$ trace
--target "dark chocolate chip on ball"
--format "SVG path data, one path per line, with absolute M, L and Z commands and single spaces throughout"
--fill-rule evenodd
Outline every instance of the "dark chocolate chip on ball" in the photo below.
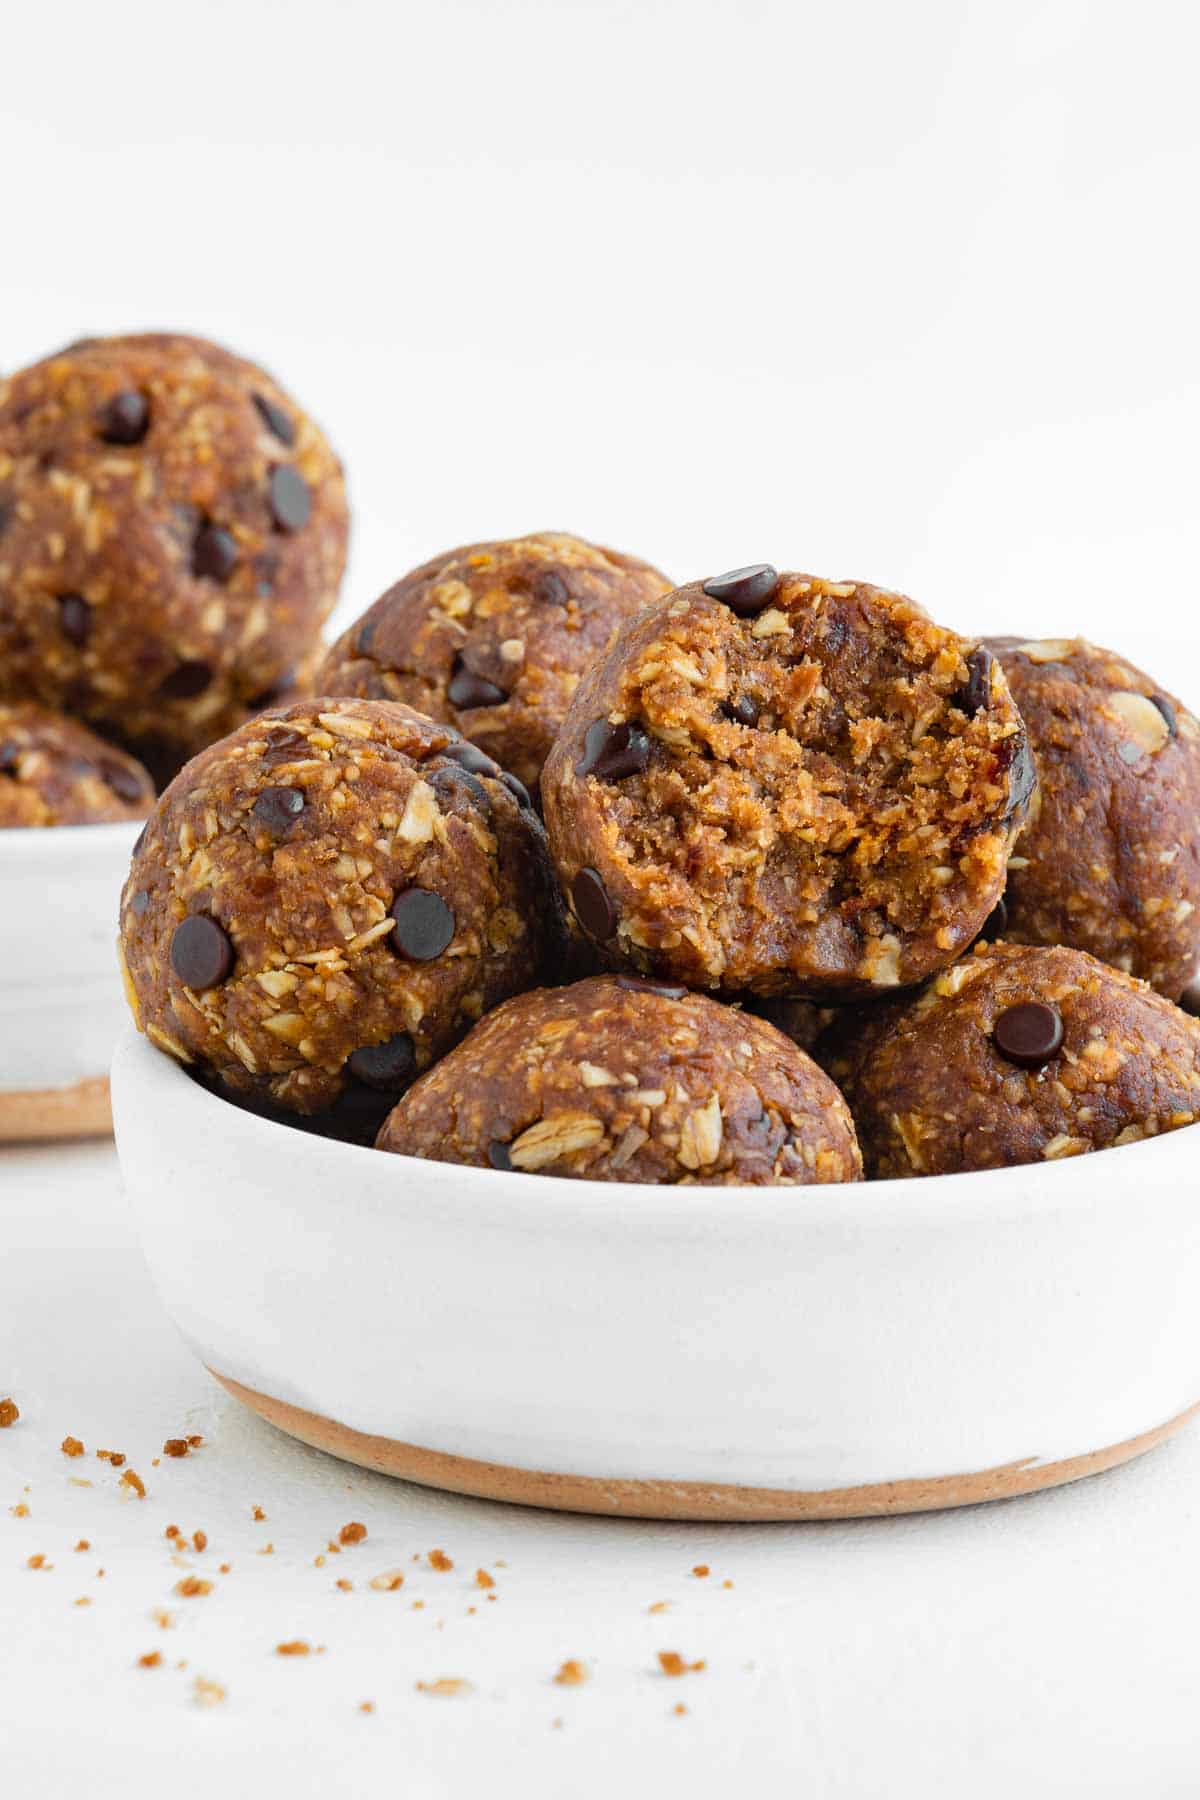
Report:
M 114 760 L 103 760 L 98 765 L 98 770 L 104 782 L 117 797 L 130 804 L 135 804 L 143 798 L 143 790 L 142 785 L 135 772 L 125 765 Z
M 504 690 L 493 682 L 469 669 L 457 657 L 447 689 L 447 696 L 451 704 L 458 709 L 466 710 L 497 705 L 509 698 Z
M 596 868 L 585 866 L 579 870 L 572 883 L 571 896 L 573 907 L 581 925 L 592 937 L 601 942 L 606 942 L 615 934 L 617 915 L 602 878 Z
M 633 992 L 646 992 L 671 1000 L 685 999 L 687 992 L 686 988 L 657 982 L 651 979 L 623 974 L 617 977 L 618 986 Z
M 142 442 L 147 432 L 150 421 L 150 406 L 145 396 L 139 391 L 131 389 L 118 392 L 101 411 L 99 434 L 104 441 L 113 445 L 132 446 Z
M 1013 817 L 1027 805 L 1037 785 L 1037 770 L 1027 737 L 1022 733 L 1016 742 L 1009 770 L 1009 795 L 1004 818 Z
M 406 1032 L 401 1032 L 381 1044 L 361 1047 L 353 1052 L 347 1060 L 348 1071 L 360 1083 L 378 1091 L 393 1091 L 401 1087 L 414 1072 L 416 1059 L 413 1038 Z
M 489 1164 L 494 1169 L 502 1171 L 511 1171 L 512 1165 L 509 1144 L 501 1140 L 492 1140 L 488 1146 L 487 1154 Z
M 296 431 L 295 424 L 289 413 L 265 395 L 254 393 L 253 402 L 267 429 L 285 446 L 291 447 L 295 441 Z
M 208 915 L 195 914 L 180 922 L 171 939 L 170 960 L 175 973 L 185 985 L 195 990 L 206 990 L 221 984 L 232 970 L 234 959 L 233 946 L 223 928 Z
M 731 721 L 747 727 L 752 727 L 757 724 L 760 715 L 757 703 L 748 695 L 742 695 L 733 700 L 723 702 L 720 709 L 724 717 Z
M 1023 1002 L 1008 1008 L 997 1017 L 993 1025 L 992 1038 L 996 1048 L 1005 1059 L 1023 1068 L 1040 1069 L 1057 1054 L 1063 1043 L 1063 1028 L 1061 1016 L 1053 1006 L 1042 1002 Z
M 150 897 L 149 892 L 143 888 L 134 892 L 129 903 L 130 909 L 135 916 L 142 916 L 148 908 Z
M 231 577 L 238 560 L 238 545 L 232 534 L 223 527 L 207 521 L 199 530 L 193 543 L 192 568 L 196 576 L 224 583 Z
M 652 744 L 649 734 L 642 726 L 629 721 L 613 724 L 601 717 L 592 723 L 585 734 L 583 755 L 576 765 L 576 773 L 580 776 L 594 775 L 600 780 L 615 781 L 645 770 L 649 762 Z
M 512 794 L 522 808 L 531 809 L 533 804 L 529 791 L 517 777 L 506 771 L 501 771 L 498 777 L 499 782 Z
M 310 490 L 298 471 L 288 465 L 281 465 L 273 469 L 270 480 L 270 503 L 273 519 L 278 529 L 285 532 L 294 532 L 302 529 L 309 519 L 312 503 Z
M 306 797 L 303 790 L 289 786 L 273 786 L 264 789 L 256 799 L 251 810 L 254 818 L 273 836 L 284 836 L 305 809 Z
M 968 717 L 973 717 L 990 703 L 992 672 L 995 660 L 990 651 L 984 646 L 979 646 L 967 660 L 968 679 L 957 697 L 957 704 Z
M 88 602 L 81 596 L 75 593 L 60 595 L 58 602 L 59 626 L 64 636 L 74 645 L 81 648 L 85 645 L 90 635 L 92 620 L 92 610 Z
M 429 961 L 442 954 L 452 941 L 455 930 L 455 918 L 451 909 L 438 893 L 419 887 L 412 887 L 397 896 L 390 910 L 396 926 L 388 941 L 394 950 L 414 961 Z
M 162 698 L 184 700 L 197 697 L 210 686 L 214 674 L 209 664 L 200 660 L 185 660 L 159 684 L 158 693 Z
M 709 579 L 703 583 L 703 593 L 727 605 L 738 617 L 752 617 L 763 611 L 777 589 L 779 577 L 777 571 L 770 565 L 763 564 L 742 567 Z
M 466 741 L 458 741 L 448 745 L 442 750 L 438 754 L 455 763 L 470 774 L 479 775 L 497 776 L 500 769 L 493 759 L 475 745 Z

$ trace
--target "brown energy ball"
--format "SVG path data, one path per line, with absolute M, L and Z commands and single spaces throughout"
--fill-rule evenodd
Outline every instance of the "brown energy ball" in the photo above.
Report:
M 252 1103 L 298 1113 L 318 1113 L 356 1086 L 394 1096 L 491 1006 L 537 981 L 556 935 L 557 905 L 540 823 L 504 781 L 475 767 L 476 752 L 452 731 L 398 705 L 318 698 L 266 713 L 194 759 L 163 796 L 134 859 L 122 900 L 121 936 L 130 1002 L 140 1029 L 163 1049 Z
M 1007 638 L 988 641 L 1001 661 L 1029 732 L 1040 788 L 1009 873 L 1004 936 L 1016 942 L 1072 945 L 1148 982 L 1171 998 L 1178 996 L 1200 963 L 1200 725 L 1183 704 L 1118 655 L 1080 639 L 1027 641 Z
M 937 976 L 923 994 L 867 1039 L 847 1085 L 869 1174 L 877 1177 L 944 1174 L 1056 1159 L 1147 1138 L 1194 1122 L 1200 1114 L 1200 1025 L 1146 985 L 1075 949 L 979 944 L 973 954 Z
M 154 802 L 154 789 L 148 772 L 134 759 L 104 742 L 78 721 L 33 704 L 0 704 L 0 827 L 42 827 L 137 820 L 147 814 Z
M 861 1163 L 848 1108 L 836 1088 L 806 1056 L 770 1025 L 680 988 L 645 983 L 634 976 L 603 977 L 512 999 L 476 1026 L 462 1044 L 411 1088 L 387 1119 L 377 1144 L 384 1150 L 466 1165 L 608 1181 L 720 1185 L 792 1185 L 859 1180 Z
M 1003 887 L 1007 858 L 1026 811 L 1034 776 L 1023 729 L 998 663 L 985 649 L 937 626 L 909 599 L 859 583 L 835 583 L 758 566 L 683 588 L 647 609 L 626 627 L 579 688 L 542 777 L 543 802 L 557 866 L 579 921 L 592 938 L 641 971 L 722 993 L 847 998 L 915 983 L 951 961 L 975 937 Z
M 602 653 L 616 625 L 671 588 L 668 580 L 648 564 L 563 533 L 541 533 L 512 540 L 482 543 L 453 550 L 416 569 L 391 588 L 334 644 L 319 675 L 320 691 L 402 701 L 455 726 L 536 792 L 542 767 L 579 680 Z
M 72 712 L 136 747 L 144 743 L 187 756 L 237 723 L 286 679 L 310 648 L 335 598 L 345 561 L 348 519 L 341 469 L 322 434 L 268 374 L 213 344 L 179 335 L 150 334 L 82 341 L 0 383 L 0 698 L 32 698 Z

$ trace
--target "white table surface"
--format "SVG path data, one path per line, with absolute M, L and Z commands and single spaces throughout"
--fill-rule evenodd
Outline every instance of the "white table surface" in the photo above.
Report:
M 858 1797 L 899 1794 L 1194 1795 L 1200 1782 L 1197 1621 L 1200 1610 L 1200 1431 L 1194 1430 L 1135 1464 L 1065 1490 L 983 1508 L 898 1520 L 800 1526 L 669 1526 L 560 1516 L 451 1497 L 363 1473 L 292 1442 L 224 1397 L 174 1334 L 140 1261 L 110 1145 L 0 1151 L 0 1393 L 15 1396 L 23 1417 L 0 1437 L 0 1792 L 20 1800 L 51 1796 L 246 1793 L 458 1795 L 726 1794 L 732 1777 L 766 1792 Z M 148 1489 L 140 1501 L 93 1452 L 123 1450 Z M 164 1535 L 167 1524 L 207 1532 L 208 1549 L 177 1558 Z M 662 1648 L 707 1662 L 704 1671 L 669 1680 L 656 1667 Z M 367 1541 L 314 1563 L 348 1520 L 367 1525 Z M 195 1433 L 205 1442 L 183 1461 L 160 1457 L 165 1438 Z M 210 1595 L 179 1599 L 172 1589 L 189 1570 L 213 1580 Z M 551 1677 L 569 1656 L 587 1663 L 586 1685 L 561 1687 Z M 470 1692 L 438 1698 L 416 1688 L 445 1676 L 471 1682 Z M 407 1579 L 397 1592 L 372 1591 L 369 1577 L 402 1566 Z M 281 1658 L 274 1646 L 299 1637 L 325 1653 Z M 225 1689 L 219 1704 L 196 1704 L 196 1676 Z M 58 1448 L 68 1432 L 86 1443 L 86 1458 L 67 1459 Z M 439 1574 L 423 1558 L 438 1547 L 455 1566 Z M 479 1567 L 494 1575 L 494 1602 L 473 1581 Z M 145 1671 L 136 1659 L 157 1649 L 163 1664 Z

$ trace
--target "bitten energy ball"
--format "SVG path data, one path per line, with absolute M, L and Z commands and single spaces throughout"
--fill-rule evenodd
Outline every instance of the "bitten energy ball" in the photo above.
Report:
M 111 747 L 77 721 L 33 704 L 0 705 L 0 828 L 67 825 L 127 821 L 143 817 L 154 804 L 154 789 L 147 771 L 131 757 Z
M 319 698 L 260 716 L 193 760 L 163 796 L 133 862 L 121 905 L 121 936 L 130 1002 L 139 1026 L 161 1049 L 220 1079 L 237 1097 L 299 1113 L 319 1112 L 356 1087 L 394 1096 L 491 1006 L 538 980 L 556 928 L 556 904 L 541 825 L 526 804 L 452 731 L 400 706 Z
M 74 713 L 132 745 L 189 754 L 234 725 L 287 680 L 310 648 L 335 598 L 345 559 L 348 519 L 341 469 L 322 434 L 268 374 L 214 345 L 182 336 L 155 334 L 84 341 L 0 383 L 0 698 L 33 698 Z
M 581 683 L 543 775 L 542 792 L 555 859 L 578 921 L 611 955 L 648 973 L 722 993 L 844 998 L 917 982 L 947 963 L 975 937 L 1003 888 L 1007 858 L 1025 814 L 1035 777 L 1023 729 L 999 665 L 987 649 L 938 627 L 909 599 L 861 584 L 835 583 L 758 566 L 683 588 L 653 605 L 622 630 L 606 657 Z
M 526 994 L 498 1008 L 400 1100 L 379 1134 L 380 1149 L 480 1167 L 622 1182 L 782 1185 L 859 1180 L 861 1163 L 848 1110 L 838 1090 L 805 1055 L 769 1024 L 684 990 L 625 976 L 591 978 L 569 987 Z
M 536 791 L 541 769 L 580 678 L 604 650 L 615 626 L 669 589 L 670 582 L 647 564 L 565 534 L 543 533 L 512 540 L 477 544 L 454 550 L 416 569 L 391 588 L 333 646 L 318 677 L 321 691 L 402 701 L 451 724 Z
M 1178 997 L 1200 962 L 1200 724 L 1180 702 L 1120 656 L 1079 639 L 1032 641 L 991 639 L 1026 724 L 1039 776 L 1039 794 L 1009 872 L 1004 936 L 1017 942 L 1073 945 L 1147 981 L 1169 997 Z
M 1200 1024 L 1142 983 L 1081 952 L 1061 947 L 1036 948 L 1002 943 L 984 946 L 939 976 L 880 1032 L 870 1032 L 848 1086 L 867 1169 L 874 1176 L 932 1175 L 1051 1160 L 1141 1140 L 1193 1123 L 1200 1114 Z

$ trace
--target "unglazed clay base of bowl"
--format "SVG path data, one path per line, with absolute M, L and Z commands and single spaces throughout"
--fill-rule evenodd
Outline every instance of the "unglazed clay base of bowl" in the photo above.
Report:
M 111 1129 L 107 1076 L 114 1042 L 126 1015 L 115 949 L 119 898 L 140 824 L 132 823 L 0 831 L 0 1054 L 0 1142 L 106 1135 Z
M 663 1188 L 576 1182 L 399 1158 L 302 1134 L 224 1104 L 129 1029 L 113 1063 L 113 1103 L 121 1164 L 149 1263 L 168 1309 L 196 1353 L 236 1397 L 298 1437 L 363 1465 L 450 1489 L 544 1506 L 673 1518 L 813 1518 L 929 1509 L 1026 1492 L 1086 1475 L 1137 1454 L 1183 1423 L 1200 1395 L 1200 1209 L 1195 1191 L 1200 1135 L 1195 1129 L 1088 1157 L 978 1175 L 817 1188 Z
M 96 1076 L 66 1087 L 40 1090 L 0 1092 L 0 1143 L 9 1143 L 108 1136 L 113 1131 L 109 1080 L 104 1076 Z

